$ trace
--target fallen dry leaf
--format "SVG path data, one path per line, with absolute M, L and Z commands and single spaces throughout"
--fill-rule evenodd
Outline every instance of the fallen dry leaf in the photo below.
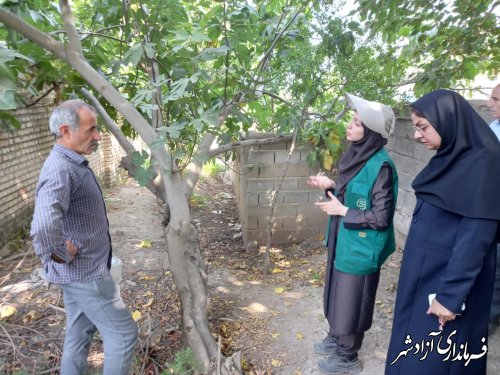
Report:
M 299 332 L 299 333 L 296 334 L 297 341 L 298 340 L 300 340 L 304 339 L 305 335 L 304 337 L 304 334 L 303 334 Z
M 284 288 L 282 287 L 278 287 L 274 289 L 275 293 L 280 294 L 284 292 Z
M 136 245 L 136 247 L 141 248 L 151 248 L 152 246 L 152 241 L 150 240 L 143 240 L 138 244 L 140 245 Z
M 17 311 L 16 307 L 15 307 L 11 305 L 2 305 L 4 306 L 0 306 L 0 319 L 6 319 L 14 315 Z
M 37 319 L 39 316 L 39 314 L 34 310 L 30 310 L 28 313 L 23 316 L 23 323 L 27 325 L 28 324 L 32 321 Z
M 132 315 L 133 320 L 136 321 L 140 320 L 142 317 L 142 313 L 139 311 L 137 310 L 133 312 Z
M 150 298 L 146 304 L 142 305 L 142 308 L 145 309 L 151 306 L 154 300 L 154 298 Z

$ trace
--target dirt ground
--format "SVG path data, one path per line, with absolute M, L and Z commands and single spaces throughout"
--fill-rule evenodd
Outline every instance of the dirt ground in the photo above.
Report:
M 240 234 L 237 211 L 231 185 L 221 179 L 201 180 L 192 201 L 195 222 L 198 227 L 201 245 L 209 270 L 210 317 L 213 333 L 222 337 L 222 352 L 227 355 L 241 351 L 243 356 L 243 365 L 247 374 L 315 375 L 321 373 L 316 366 L 321 357 L 313 353 L 312 344 L 325 336 L 327 328 L 322 312 L 322 288 L 326 255 L 320 239 L 271 249 L 271 275 L 262 278 L 262 253 L 245 251 Z M 135 374 L 154 374 L 155 369 L 166 369 L 181 346 L 181 329 L 178 311 L 179 305 L 169 269 L 161 220 L 162 213 L 155 197 L 132 181 L 105 191 L 114 252 L 123 262 L 122 296 L 138 320 L 141 336 L 134 370 Z M 30 251 L 25 258 L 0 262 L 0 307 L 14 306 L 17 310 L 9 317 L 4 317 L 0 322 L 0 374 L 10 374 L 57 374 L 64 332 L 64 313 L 61 295 L 54 286 L 46 287 L 35 270 L 41 266 Z M 383 266 L 377 299 L 373 327 L 367 332 L 360 356 L 366 375 L 379 375 L 383 373 L 390 331 L 401 253 L 396 251 Z M 500 374 L 500 328 L 489 340 L 488 375 Z M 90 360 L 93 367 L 92 373 L 98 374 L 102 362 L 101 343 L 98 337 L 92 346 Z

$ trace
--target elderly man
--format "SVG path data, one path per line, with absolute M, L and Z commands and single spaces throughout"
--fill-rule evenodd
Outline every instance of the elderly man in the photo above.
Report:
M 69 100 L 59 105 L 50 116 L 50 131 L 55 135 L 55 144 L 42 168 L 37 186 L 35 208 L 31 231 L 36 254 L 40 258 L 49 281 L 54 283 L 63 291 L 67 322 L 61 366 L 61 375 L 77 375 L 85 373 L 87 366 L 87 358 L 93 334 L 98 330 L 102 336 L 105 356 L 103 375 L 129 375 L 137 338 L 137 327 L 120 296 L 119 288 L 110 275 L 112 248 L 105 205 L 100 188 L 84 155 L 89 155 L 96 149 L 101 138 L 97 125 L 97 114 L 93 107 L 78 100 Z
M 495 281 L 494 292 L 490 313 L 489 330 L 488 330 L 490 335 L 494 333 L 498 325 L 498 321 L 500 317 L 500 245 L 497 246 L 497 261 Z M 490 127 L 496 135 L 500 142 L 500 83 L 492 91 L 492 92 L 488 102 L 488 106 L 492 115 L 495 119 L 490 125 Z

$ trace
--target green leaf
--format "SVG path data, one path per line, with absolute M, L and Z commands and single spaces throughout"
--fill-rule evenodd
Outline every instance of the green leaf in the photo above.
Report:
M 143 49 L 142 44 L 138 43 L 132 47 L 125 53 L 124 57 L 124 61 L 129 62 L 134 66 L 138 66 L 137 65 L 140 61 L 143 55 L 144 50 Z
M 143 165 L 145 161 L 149 159 L 149 155 L 147 151 L 146 150 L 142 150 L 142 152 L 136 151 L 135 150 L 132 154 L 132 163 L 138 166 L 142 166 Z
M 12 71 L 4 63 L 0 63 L 0 110 L 8 110 L 16 108 L 15 94 L 16 90 L 15 77 Z
M 202 120 L 200 119 L 195 119 L 191 121 L 191 124 L 193 124 L 196 130 L 199 132 L 203 131 L 204 127 L 204 124 Z
M 147 57 L 150 58 L 154 58 L 156 55 L 155 46 L 157 45 L 154 43 L 149 42 L 144 45 L 144 49 Z
M 181 132 L 184 127 L 184 123 L 177 123 L 167 127 L 161 127 L 157 129 L 158 132 L 162 138 L 167 138 L 167 136 L 171 138 L 172 139 L 178 139 L 180 136 Z
M 15 91 L 11 90 L 5 90 L 1 88 L 2 83 L 0 79 L 0 110 L 11 110 L 16 108 L 15 93 Z
M 205 61 L 214 60 L 222 56 L 225 56 L 228 50 L 229 50 L 228 46 L 224 45 L 223 46 L 216 48 L 206 48 L 201 51 L 200 56 L 200 60 Z
M 141 186 L 145 186 L 156 174 L 154 169 L 151 167 L 148 153 L 146 150 L 142 150 L 142 152 L 134 151 L 132 154 L 132 163 L 138 167 L 135 172 L 134 177 L 139 183 Z
M 414 29 L 410 26 L 402 26 L 398 31 L 398 35 L 402 37 L 408 37 L 412 31 Z
M 20 121 L 14 116 L 7 112 L 0 110 L 0 124 L 3 129 L 12 134 L 13 133 L 13 129 L 18 129 L 22 126 L 21 125 Z
M 20 58 L 29 61 L 30 63 L 34 63 L 34 60 L 16 51 L 10 49 L 4 48 L 0 46 L 0 64 L 13 60 L 16 58 Z
M 186 41 L 190 39 L 191 37 L 191 36 L 186 30 L 182 29 L 173 30 L 175 35 L 173 39 L 177 41 Z
M 207 36 L 203 34 L 200 30 L 194 30 L 192 35 L 191 37 L 192 41 L 196 43 L 204 42 L 211 42 L 211 39 Z
M 465 61 L 463 65 L 464 73 L 464 77 L 467 79 L 473 80 L 475 78 L 478 73 L 476 66 L 472 61 Z
M 137 169 L 134 175 L 134 177 L 138 182 L 141 186 L 145 186 L 152 179 L 153 179 L 156 174 L 153 168 L 151 166 L 147 168 L 145 168 L 141 167 Z
M 182 97 L 186 91 L 188 84 L 191 81 L 187 78 L 182 78 L 176 81 L 175 81 L 171 88 L 171 90 L 169 94 L 165 99 L 167 101 L 173 101 L 178 99 Z

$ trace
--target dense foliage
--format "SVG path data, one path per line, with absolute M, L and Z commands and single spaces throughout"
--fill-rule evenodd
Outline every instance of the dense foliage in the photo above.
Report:
M 353 92 L 381 100 L 393 98 L 398 81 L 402 81 L 405 65 L 394 57 L 394 50 L 367 41 L 361 26 L 338 13 L 339 5 L 324 1 L 269 0 L 265 1 L 204 1 L 156 0 L 148 2 L 109 0 L 90 1 L 74 0 L 73 7 L 84 55 L 93 66 L 139 109 L 178 158 L 186 164 L 204 132 L 216 132 L 220 143 L 228 143 L 247 130 L 289 132 L 298 125 L 304 130 L 305 139 L 331 150 L 311 156 L 312 162 L 322 156 L 338 155 L 343 128 L 339 125 L 335 131 L 334 117 L 344 106 L 337 100 L 345 92 Z M 18 93 L 17 102 L 33 102 L 48 90 L 56 92 L 56 99 L 78 93 L 78 88 L 88 86 L 78 73 L 43 49 L 29 42 L 17 33 L 3 28 L 0 35 L 5 41 L 0 50 L 0 66 L 9 74 L 0 108 L 7 109 L 17 106 L 13 94 Z M 6 1 L 3 5 L 37 28 L 66 44 L 57 2 L 32 0 L 28 1 Z M 235 103 L 225 118 L 223 126 L 217 126 L 221 109 L 231 103 Z M 126 124 L 121 129 L 128 135 L 135 135 L 132 127 Z M 116 110 L 103 102 L 109 113 L 116 118 Z M 21 92 L 15 83 L 23 86 Z
M 500 3 L 495 0 L 436 0 L 432 1 L 422 0 L 358 0 L 359 8 L 354 13 L 359 13 L 372 33 L 380 33 L 387 44 L 399 46 L 412 64 L 413 69 L 408 71 L 409 77 L 415 83 L 416 93 L 420 94 L 436 88 L 447 88 L 471 83 L 478 74 L 482 73 L 493 79 L 498 79 L 500 70 Z

